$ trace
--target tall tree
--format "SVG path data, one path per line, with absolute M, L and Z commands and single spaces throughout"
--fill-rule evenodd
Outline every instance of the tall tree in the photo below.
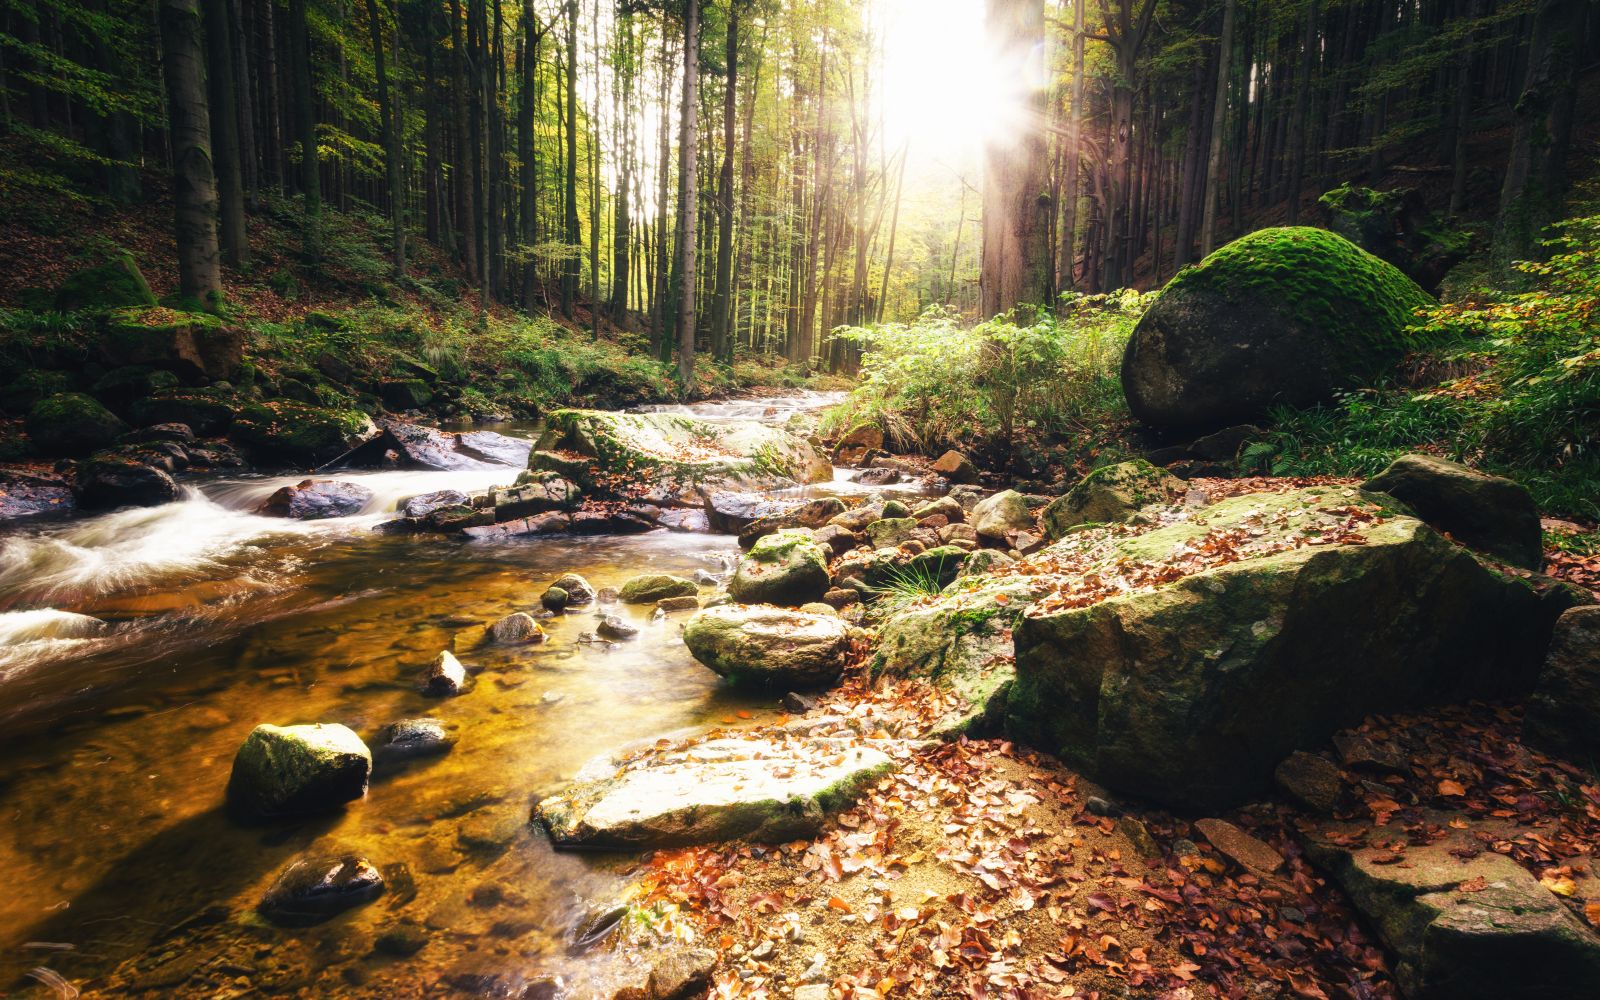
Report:
M 1236 0 L 1225 0 L 1222 31 L 1218 44 L 1218 66 L 1213 99 L 1209 149 L 1202 196 L 1204 200 L 1201 227 L 1201 256 L 1209 255 L 1216 248 L 1216 225 L 1222 163 L 1222 144 L 1226 115 L 1229 68 L 1233 40 Z
M 384 36 L 379 10 L 379 0 L 365 0 L 373 56 L 382 141 L 385 152 L 385 167 L 388 197 L 390 204 L 392 277 L 397 281 L 405 280 L 406 272 L 405 194 L 402 176 L 402 151 L 395 105 L 392 99 L 386 64 Z
M 723 105 L 723 153 L 718 182 L 717 197 L 718 238 L 716 259 L 715 284 L 711 313 L 713 351 L 718 360 L 731 363 L 733 352 L 730 305 L 733 262 L 734 228 L 734 173 L 739 15 L 739 0 L 730 0 L 726 29 L 724 98 Z
M 1036 83 L 1044 76 L 1034 61 L 1041 58 L 1044 25 L 1043 0 L 986 0 L 986 33 L 997 64 L 1008 68 L 1007 85 L 1022 106 L 1022 115 L 1002 135 L 991 136 L 984 149 L 982 256 L 980 286 L 982 315 L 991 316 L 1008 312 L 1020 304 L 1048 304 L 1053 283 L 1050 220 L 1054 208 L 1046 192 L 1045 91 Z
M 300 149 L 298 181 L 302 200 L 302 251 L 308 264 L 317 265 L 321 259 L 322 206 L 314 84 L 307 17 L 307 0 L 290 0 L 290 44 L 293 63 L 295 116 Z
M 239 124 L 230 5 L 224 0 L 210 0 L 203 5 L 208 59 L 209 113 L 214 171 L 216 176 L 220 215 L 219 239 L 224 262 L 236 268 L 248 264 L 250 257 L 246 221 L 242 158 L 239 140 Z
M 686 0 L 684 17 L 683 62 L 684 79 L 680 126 L 680 194 L 678 214 L 677 259 L 677 310 L 678 374 L 685 396 L 692 395 L 695 386 L 694 365 L 696 326 L 696 258 L 698 228 L 697 128 L 700 15 L 700 0 Z
M 566 142 L 564 193 L 564 238 L 567 245 L 562 249 L 561 312 L 570 320 L 573 316 L 574 301 L 580 276 L 581 235 L 577 201 L 577 66 L 579 56 L 578 23 L 578 0 L 567 0 L 566 9 L 567 47 L 565 76 L 567 118 L 565 138 Z
M 222 294 L 217 227 L 218 198 L 213 171 L 201 17 L 195 0 L 161 0 L 158 14 L 163 56 L 163 74 L 167 97 L 174 186 L 175 222 L 181 295 L 213 309 L 220 305 Z

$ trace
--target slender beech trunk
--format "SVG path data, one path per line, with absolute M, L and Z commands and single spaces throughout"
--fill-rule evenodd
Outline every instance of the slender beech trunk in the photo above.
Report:
M 1029 84 L 1028 62 L 1036 57 L 1044 28 L 1043 0 L 986 0 L 986 29 L 991 47 L 1002 55 L 1013 76 L 1017 91 L 1028 95 L 1022 124 L 1010 134 L 991 138 L 984 151 L 982 232 L 981 311 L 985 318 L 1008 312 L 1018 305 L 1048 303 L 1053 284 L 1052 249 L 1048 244 L 1048 220 L 1053 209 L 1045 193 L 1048 158 L 1043 128 L 1045 91 Z
M 562 260 L 561 309 L 563 316 L 570 319 L 574 316 L 574 301 L 580 276 L 581 233 L 577 204 L 577 116 L 578 0 L 568 0 L 566 7 L 567 47 L 565 81 L 566 127 L 564 195 L 564 237 L 566 244 Z
M 159 19 L 172 151 L 176 234 L 181 295 L 214 310 L 221 304 L 222 290 L 216 218 L 218 199 L 213 170 L 201 22 L 196 0 L 160 0 Z
M 250 259 L 245 210 L 245 199 L 239 142 L 238 109 L 235 92 L 236 80 L 230 24 L 230 5 L 223 0 L 205 0 L 204 18 L 210 71 L 207 75 L 213 164 L 216 178 L 220 215 L 219 239 L 224 262 L 235 268 L 246 266 Z

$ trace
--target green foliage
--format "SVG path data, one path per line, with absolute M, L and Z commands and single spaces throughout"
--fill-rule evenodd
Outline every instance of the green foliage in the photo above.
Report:
M 941 579 L 944 567 L 931 561 L 913 561 L 906 564 L 890 567 L 877 585 L 868 587 L 867 591 L 873 602 L 874 613 L 882 617 L 895 615 L 923 599 L 941 593 L 944 585 Z
M 1567 221 L 1549 244 L 1551 259 L 1517 265 L 1533 284 L 1529 291 L 1480 293 L 1474 300 L 1435 307 L 1426 314 L 1422 332 L 1442 345 L 1425 362 L 1448 376 L 1422 392 L 1392 385 L 1346 395 L 1328 407 L 1278 414 L 1273 456 L 1251 455 L 1257 465 L 1281 474 L 1340 473 L 1369 476 L 1403 451 L 1431 450 L 1514 477 L 1530 488 L 1544 509 L 1559 514 L 1600 516 L 1600 294 L 1600 214 Z
M 968 445 L 978 438 L 994 438 L 1008 443 L 1020 435 L 1067 435 L 1098 439 L 1128 419 L 1119 381 L 1120 362 L 1128 337 L 1151 297 L 1130 291 L 1098 296 L 1066 296 L 1057 314 L 1045 315 L 1026 325 L 998 318 L 972 327 L 963 327 L 953 310 L 931 307 L 915 323 L 839 329 L 834 334 L 860 345 L 863 355 L 861 381 L 846 401 L 826 414 L 824 430 L 835 432 L 864 423 L 880 423 L 896 447 L 929 450 Z

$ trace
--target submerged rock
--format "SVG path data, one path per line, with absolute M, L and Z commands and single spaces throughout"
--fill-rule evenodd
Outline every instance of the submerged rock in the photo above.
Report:
M 1545 563 L 1539 510 L 1530 493 L 1518 483 L 1433 456 L 1412 454 L 1399 457 L 1377 476 L 1361 485 L 1366 490 L 1388 494 L 1409 507 L 1420 519 L 1459 542 L 1515 566 L 1538 571 Z
M 788 688 L 810 688 L 826 686 L 836 680 L 845 665 L 849 647 L 847 624 L 832 614 L 814 614 L 769 606 L 726 605 L 702 610 L 684 625 L 684 640 L 694 658 L 718 674 L 736 681 Z
M 627 580 L 619 590 L 620 600 L 625 603 L 652 603 L 665 598 L 697 595 L 699 588 L 694 581 L 672 575 L 659 573 L 638 575 Z
M 458 740 L 442 720 L 431 718 L 400 719 L 384 728 L 374 749 L 375 756 L 385 760 L 398 760 L 424 756 L 442 755 L 450 751 Z
M 558 846 L 618 847 L 686 845 L 734 839 L 779 843 L 816 834 L 829 814 L 848 807 L 865 787 L 894 768 L 894 760 L 878 749 L 844 746 L 826 739 L 772 741 L 761 739 L 723 739 L 685 748 L 659 749 L 625 763 L 620 769 L 609 757 L 596 762 L 570 788 L 541 800 L 534 812 Z
M 612 640 L 620 640 L 632 638 L 638 635 L 639 629 L 617 615 L 608 615 L 599 624 L 596 629 L 597 636 Z
M 827 555 L 814 541 L 811 532 L 805 529 L 786 529 L 760 538 L 740 562 L 728 586 L 729 595 L 737 602 L 752 604 L 774 604 L 795 606 L 820 599 L 829 587 Z
M 359 514 L 374 496 L 372 490 L 357 484 L 332 480 L 315 480 L 307 479 L 293 486 L 285 486 L 276 491 L 256 509 L 256 513 L 268 516 L 283 517 L 300 520 L 313 520 L 343 517 Z
M 365 795 L 371 768 L 371 753 L 355 732 L 340 724 L 317 724 L 282 727 L 263 723 L 254 729 L 235 756 L 226 795 L 229 813 L 239 820 L 256 821 L 328 812 Z
M 316 925 L 348 909 L 375 900 L 384 893 L 385 880 L 378 868 L 369 861 L 355 854 L 334 858 L 295 860 L 282 869 L 258 905 L 258 911 L 271 922 L 284 926 L 305 927 Z
M 1131 411 L 1141 422 L 1162 428 L 1215 428 L 1256 418 L 1275 405 L 1304 406 L 1314 404 L 1383 371 L 1416 344 L 1408 330 L 1417 311 L 1435 301 L 1399 270 L 1335 234 L 1306 226 L 1261 229 L 1229 244 L 1172 278 L 1136 326 L 1122 362 L 1121 380 Z

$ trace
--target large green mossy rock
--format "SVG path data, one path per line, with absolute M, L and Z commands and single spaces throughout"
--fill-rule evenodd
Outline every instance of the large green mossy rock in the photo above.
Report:
M 54 305 L 58 311 L 92 310 L 108 310 L 126 307 L 147 307 L 156 305 L 156 299 L 132 255 L 124 252 L 101 264 L 72 274 L 55 290 Z
M 1429 292 L 1436 290 L 1450 269 L 1466 257 L 1471 248 L 1470 232 L 1439 219 L 1428 209 L 1424 195 L 1415 189 L 1381 191 L 1347 183 L 1324 193 L 1317 202 L 1327 217 L 1328 228 L 1399 268 Z
M 61 393 L 41 400 L 29 410 L 26 426 L 35 451 L 45 457 L 81 456 L 111 445 L 128 427 L 122 420 L 91 397 L 80 393 Z
M 244 339 L 242 330 L 224 323 L 214 315 L 153 306 L 115 310 L 107 318 L 101 348 L 107 362 L 119 366 L 151 366 L 171 371 L 190 383 L 230 379 L 243 362 Z
M 1146 506 L 1170 502 L 1183 491 L 1184 486 L 1176 476 L 1141 459 L 1100 468 L 1087 475 L 1066 494 L 1046 506 L 1041 514 L 1040 522 L 1050 540 L 1058 540 L 1074 528 L 1085 524 L 1119 523 Z
M 1196 429 L 1226 426 L 1258 418 L 1275 405 L 1308 406 L 1383 372 L 1419 343 L 1410 329 L 1416 311 L 1435 301 L 1397 268 L 1333 233 L 1309 227 L 1285 227 L 1260 230 L 1224 246 L 1198 264 L 1178 272 L 1136 326 L 1122 363 L 1122 383 L 1132 414 L 1151 426 Z
M 1108 527 L 1079 530 L 1034 558 L 1062 571 L 1053 595 L 1037 601 L 1017 620 L 1014 632 L 1016 676 L 1005 707 L 1012 734 L 1061 757 L 1117 791 L 1181 808 L 1209 809 L 1234 804 L 1268 787 L 1274 765 L 1294 750 L 1316 747 L 1336 731 L 1369 716 L 1433 703 L 1524 694 L 1534 685 L 1556 617 L 1578 599 L 1557 585 L 1541 593 L 1530 581 L 1497 573 L 1420 521 L 1385 505 L 1386 498 L 1349 488 L 1313 488 L 1284 493 L 1243 495 L 1191 512 L 1175 506 L 1142 535 Z
M 806 440 L 777 427 L 754 422 L 710 422 L 675 413 L 620 413 L 566 408 L 550 414 L 531 461 L 534 468 L 549 468 L 579 483 L 590 496 L 650 493 L 653 500 L 700 505 L 716 490 L 766 490 L 795 484 L 830 481 L 834 473 L 826 455 Z M 562 453 L 579 457 L 579 462 L 562 458 Z M 551 466 L 550 459 L 560 459 L 560 467 Z
M 737 602 L 749 604 L 769 604 L 795 606 L 820 600 L 828 588 L 830 579 L 827 564 L 827 553 L 814 540 L 808 529 L 784 529 L 759 538 L 739 563 L 728 585 L 729 595 Z
M 823 687 L 835 681 L 844 668 L 849 648 L 847 623 L 835 615 L 814 614 L 766 605 L 723 605 L 699 611 L 684 626 L 684 641 L 695 659 L 719 675 L 737 682 L 790 690 Z
M 266 724 L 256 727 L 236 753 L 227 790 L 227 803 L 230 814 L 241 821 L 256 821 L 329 812 L 364 796 L 371 770 L 371 753 L 355 732 L 340 724 L 297 725 L 282 727 Z
M 778 843 L 815 835 L 829 816 L 851 805 L 862 791 L 895 768 L 894 760 L 872 747 L 843 747 L 837 739 L 722 739 L 682 748 L 666 747 L 624 760 L 609 756 L 587 765 L 568 787 L 536 804 L 533 817 L 544 825 L 556 846 L 625 848 L 692 845 L 734 839 Z
M 336 458 L 376 435 L 377 430 L 368 417 L 357 411 L 327 409 L 279 400 L 248 404 L 240 409 L 229 432 L 230 436 L 262 459 L 301 465 L 320 465 Z
M 699 588 L 693 580 L 664 573 L 649 573 L 632 577 L 623 584 L 619 592 L 620 599 L 625 603 L 635 604 L 650 603 L 669 598 L 697 596 Z

